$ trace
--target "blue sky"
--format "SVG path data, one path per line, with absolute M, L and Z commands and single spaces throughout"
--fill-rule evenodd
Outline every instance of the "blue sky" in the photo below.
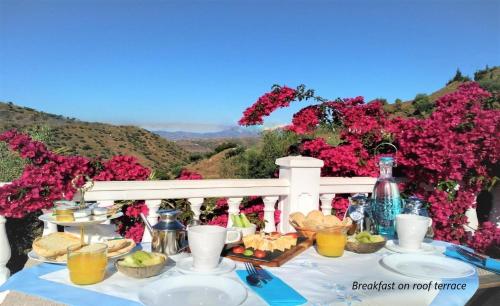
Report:
M 49 112 L 92 121 L 135 124 L 151 128 L 175 130 L 216 130 L 236 123 L 244 109 L 275 83 L 295 86 L 303 83 L 324 97 L 333 98 L 363 95 L 367 100 L 383 96 L 392 102 L 396 98 L 409 99 L 420 93 L 429 93 L 442 87 L 458 67 L 466 74 L 472 75 L 476 69 L 500 64 L 500 1 L 406 0 L 394 1 L 305 1 L 130 1 L 126 0 L 48 1 L 0 0 L 0 99 Z M 305 105 L 298 103 L 289 109 L 276 112 L 266 122 L 270 125 L 289 122 L 293 113 Z

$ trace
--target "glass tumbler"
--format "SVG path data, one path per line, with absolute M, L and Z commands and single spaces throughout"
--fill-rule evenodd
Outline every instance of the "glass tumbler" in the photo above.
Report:
M 100 282 L 104 279 L 107 265 L 107 245 L 103 243 L 93 243 L 82 247 L 79 245 L 75 245 L 68 247 L 68 252 L 67 265 L 71 282 L 78 285 L 88 285 Z
M 334 226 L 330 227 L 323 227 L 319 229 L 316 234 L 317 251 L 321 255 L 329 257 L 339 257 L 343 255 L 345 246 L 347 241 L 347 232 L 350 227 L 340 226 Z

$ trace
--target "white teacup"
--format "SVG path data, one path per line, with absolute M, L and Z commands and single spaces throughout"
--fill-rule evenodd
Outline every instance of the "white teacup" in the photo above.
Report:
M 189 227 L 188 231 L 188 237 L 189 245 L 193 258 L 193 269 L 200 271 L 209 271 L 214 269 L 218 266 L 221 253 L 225 244 L 239 241 L 241 238 L 241 234 L 239 231 L 230 229 L 215 225 L 198 225 L 196 226 Z
M 396 216 L 396 226 L 398 238 L 399 246 L 406 249 L 412 250 L 416 250 L 420 249 L 428 229 L 428 227 L 432 225 L 432 219 L 428 217 L 410 214 L 401 214 Z

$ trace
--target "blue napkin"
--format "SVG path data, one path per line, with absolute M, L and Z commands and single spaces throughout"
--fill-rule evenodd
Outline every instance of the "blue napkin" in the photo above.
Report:
M 479 267 L 483 269 L 491 271 L 495 273 L 500 274 L 500 260 L 493 259 L 488 257 L 485 262 L 485 264 L 478 260 L 472 260 L 463 256 L 456 251 L 453 246 L 447 246 L 445 252 L 443 253 L 447 256 L 461 260 L 469 263 Z M 474 250 L 467 248 L 466 248 L 465 249 L 472 251 Z
M 265 271 L 273 277 L 273 279 L 267 281 L 269 282 L 261 287 L 256 287 L 248 285 L 246 281 L 246 277 L 248 274 L 246 270 L 237 270 L 236 272 L 239 278 L 271 306 L 294 306 L 306 304 L 307 300 L 296 291 L 280 279 L 272 274 L 267 270 Z

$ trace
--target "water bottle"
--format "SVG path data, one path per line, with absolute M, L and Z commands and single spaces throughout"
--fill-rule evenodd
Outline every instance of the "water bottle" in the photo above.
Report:
M 394 239 L 396 234 L 395 225 L 396 216 L 402 212 L 401 198 L 398 187 L 392 175 L 392 171 L 394 160 L 392 157 L 381 157 L 379 162 L 380 174 L 374 187 L 372 195 L 373 201 L 372 199 L 371 213 L 375 223 L 375 229 L 377 233 L 389 239 Z

